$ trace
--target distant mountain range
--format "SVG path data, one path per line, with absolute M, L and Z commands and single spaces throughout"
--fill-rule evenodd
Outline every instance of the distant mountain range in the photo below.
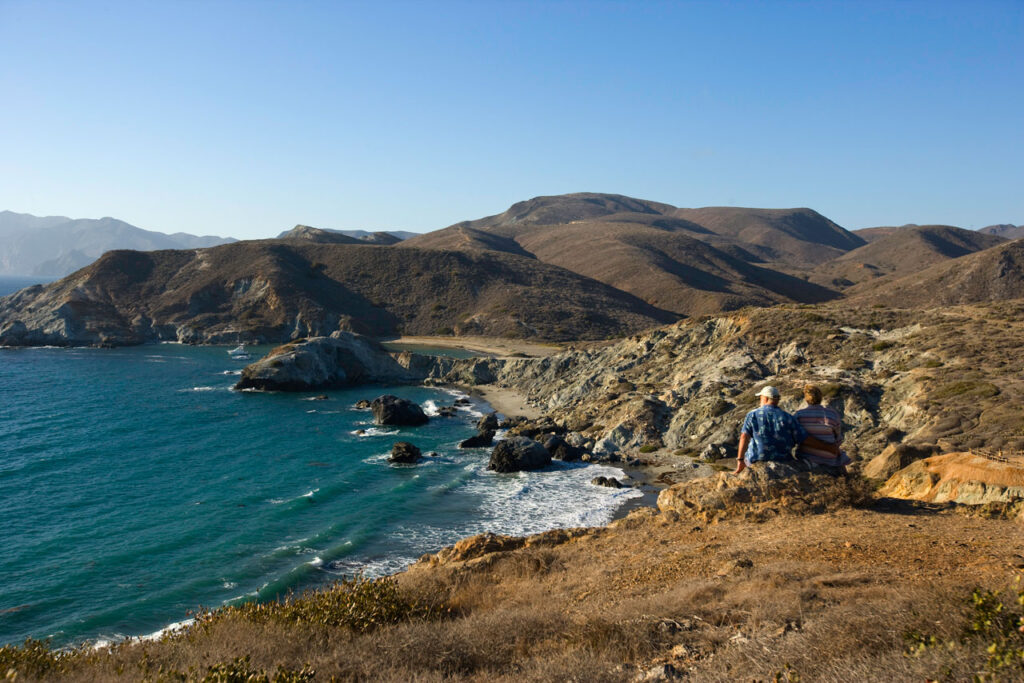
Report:
M 99 219 L 73 219 L 59 216 L 41 217 L 0 210 L 0 276 L 33 276 L 46 279 L 62 277 L 91 263 L 105 252 L 115 249 L 133 249 L 142 251 L 203 248 L 236 241 L 230 237 L 199 236 L 183 233 L 168 234 L 140 229 L 123 221 L 108 217 Z
M 1023 244 L 1006 240 L 1016 225 L 973 231 L 947 226 L 882 227 L 850 232 L 810 208 L 772 209 L 729 207 L 682 208 L 620 195 L 577 193 L 521 201 L 503 212 L 421 235 L 399 232 L 331 231 L 300 225 L 275 238 L 172 251 L 163 243 L 146 245 L 156 252 L 113 251 L 61 281 L 0 299 L 0 344 L 121 344 L 160 340 L 199 342 L 276 341 L 346 329 L 382 336 L 404 333 L 507 336 L 557 340 L 596 339 L 627 334 L 687 316 L 712 314 L 748 306 L 850 300 L 872 304 L 923 307 L 1024 297 Z M 8 215 L 8 221 L 41 220 L 39 231 L 60 229 L 65 220 Z M 127 224 L 104 218 L 111 229 Z

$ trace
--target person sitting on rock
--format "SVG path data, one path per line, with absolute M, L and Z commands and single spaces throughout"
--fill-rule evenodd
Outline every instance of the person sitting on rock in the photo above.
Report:
M 748 465 L 761 461 L 778 461 L 791 460 L 791 454 L 794 446 L 806 444 L 824 451 L 838 453 L 838 446 L 821 441 L 810 435 L 792 415 L 778 408 L 781 393 L 773 386 L 765 386 L 757 395 L 760 399 L 760 406 L 746 414 L 742 425 L 738 451 L 738 464 L 734 474 L 740 474 Z
M 819 387 L 813 384 L 807 384 L 804 388 L 804 398 L 807 406 L 796 412 L 794 416 L 807 433 L 820 441 L 838 446 L 843 444 L 841 418 L 835 410 L 821 405 L 822 393 Z M 840 450 L 836 453 L 816 448 L 806 442 L 798 448 L 797 457 L 809 463 L 813 468 L 824 469 L 836 474 L 845 472 L 845 468 L 851 461 L 848 455 Z

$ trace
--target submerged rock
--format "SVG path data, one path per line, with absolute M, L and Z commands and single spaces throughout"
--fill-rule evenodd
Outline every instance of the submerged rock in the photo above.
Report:
M 381 425 L 406 426 L 416 426 L 425 424 L 430 420 L 420 406 L 411 401 L 391 395 L 384 395 L 375 399 L 371 404 L 375 423 Z
M 614 477 L 609 477 L 599 476 L 591 480 L 591 484 L 599 486 L 618 489 L 622 488 L 622 483 Z
M 421 452 L 419 448 L 408 442 L 395 442 L 393 446 L 389 461 L 393 463 L 410 464 L 417 462 L 421 456 Z
M 498 443 L 492 452 L 488 466 L 489 470 L 503 473 L 541 469 L 551 464 L 551 456 L 541 443 L 529 438 L 521 436 L 512 436 Z

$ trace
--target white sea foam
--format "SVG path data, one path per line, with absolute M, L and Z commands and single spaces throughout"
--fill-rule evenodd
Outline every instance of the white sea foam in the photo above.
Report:
M 391 436 L 399 433 L 398 430 L 387 429 L 383 429 L 376 427 L 369 427 L 359 430 L 354 430 L 349 433 L 362 438 L 368 437 L 383 436 Z
M 240 370 L 226 370 L 221 372 L 221 374 L 234 376 L 241 375 L 242 371 Z
M 313 567 L 319 567 L 323 566 L 324 562 L 319 556 L 315 556 L 313 559 L 306 563 L 307 564 Z
M 439 408 L 437 404 L 434 400 L 428 400 L 423 403 L 422 407 L 425 414 L 430 417 L 434 417 L 439 415 Z

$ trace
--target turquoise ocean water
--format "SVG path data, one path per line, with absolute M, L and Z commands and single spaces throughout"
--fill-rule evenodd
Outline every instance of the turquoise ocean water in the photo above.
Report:
M 611 468 L 557 463 L 542 472 L 499 475 L 486 471 L 487 449 L 457 450 L 456 442 L 472 434 L 484 404 L 461 410 L 456 418 L 436 418 L 423 428 L 374 429 L 370 413 L 352 408 L 356 400 L 391 392 L 418 401 L 429 411 L 452 402 L 458 393 L 435 388 L 370 386 L 328 393 L 329 401 L 311 401 L 313 394 L 251 393 L 230 390 L 243 363 L 230 360 L 223 347 L 190 347 L 168 344 L 120 349 L 0 349 L 0 644 L 49 637 L 57 645 L 148 634 L 186 618 L 189 610 L 247 599 L 266 599 L 361 572 L 372 576 L 401 569 L 421 554 L 482 531 L 521 534 L 558 527 L 606 523 L 633 492 L 589 486 L 593 476 L 616 474 Z M 395 440 L 407 440 L 441 455 L 411 466 L 392 466 L 385 460 Z

